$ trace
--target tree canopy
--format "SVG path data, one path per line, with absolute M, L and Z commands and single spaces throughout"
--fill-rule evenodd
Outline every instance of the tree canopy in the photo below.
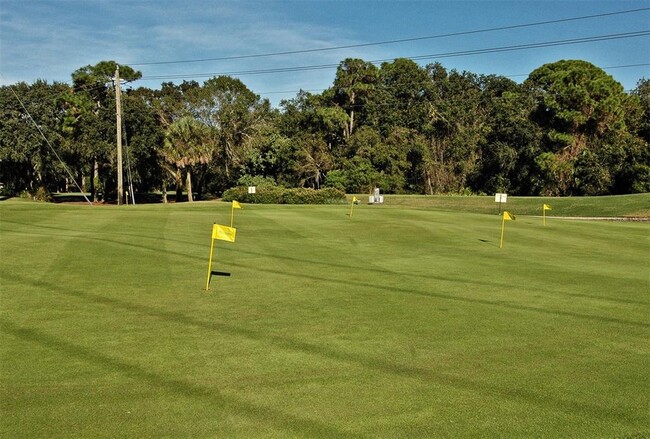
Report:
M 642 77 L 635 90 L 627 91 L 601 68 L 582 60 L 563 60 L 539 66 L 521 85 L 506 77 L 451 70 L 436 62 L 423 67 L 406 58 L 377 65 L 351 57 L 340 62 L 331 86 L 318 95 L 303 91 L 274 109 L 238 79 L 224 75 L 200 82 L 162 83 L 160 89 L 136 88 L 123 94 L 124 128 L 130 174 L 136 192 L 165 189 L 175 184 L 179 201 L 184 188 L 189 200 L 207 193 L 218 195 L 241 182 L 310 187 L 334 187 L 353 193 L 370 191 L 376 186 L 389 193 L 482 193 L 507 192 L 518 195 L 599 195 L 650 191 L 650 84 Z M 0 87 L 0 179 L 10 195 L 41 188 L 51 192 L 65 190 L 71 183 L 51 148 L 62 156 L 83 189 L 110 197 L 115 189 L 115 61 L 104 61 L 72 72 L 72 85 L 40 81 Z M 136 81 L 142 74 L 128 66 L 118 66 L 122 81 Z M 25 102 L 27 110 L 52 145 L 46 144 L 14 96 Z

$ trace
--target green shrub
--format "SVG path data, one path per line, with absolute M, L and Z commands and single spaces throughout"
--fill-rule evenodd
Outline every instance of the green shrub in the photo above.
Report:
M 275 186 L 276 184 L 275 180 L 271 177 L 257 176 L 252 176 L 247 174 L 237 179 L 237 184 L 240 186 L 254 186 L 258 187 L 265 186 Z
M 44 187 L 39 187 L 34 194 L 33 197 L 36 201 L 42 201 L 49 202 L 53 201 L 53 199 L 52 195 L 49 190 L 48 190 Z
M 242 186 L 238 186 L 227 190 L 223 193 L 222 199 L 225 201 L 231 201 L 236 200 L 240 202 L 255 204 L 336 204 L 345 202 L 345 193 L 339 189 L 333 188 L 325 188 L 320 190 L 316 190 L 308 188 L 292 188 L 288 189 L 280 186 L 260 186 L 256 188 L 256 193 L 249 195 L 247 187 Z
M 20 198 L 31 199 L 37 201 L 44 201 L 49 202 L 53 201 L 52 194 L 44 187 L 40 187 L 34 192 L 32 192 L 25 190 L 20 193 Z
M 335 188 L 344 191 L 348 188 L 349 182 L 345 171 L 341 170 L 330 170 L 326 175 L 326 179 L 325 186 Z

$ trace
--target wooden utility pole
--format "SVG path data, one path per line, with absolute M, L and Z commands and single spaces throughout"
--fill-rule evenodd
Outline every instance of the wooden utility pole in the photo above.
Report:
M 114 82 L 115 81 L 116 108 L 117 140 L 117 204 L 121 205 L 123 201 L 123 179 L 122 156 L 122 119 L 121 98 L 121 94 L 119 72 L 119 64 L 116 67 Z

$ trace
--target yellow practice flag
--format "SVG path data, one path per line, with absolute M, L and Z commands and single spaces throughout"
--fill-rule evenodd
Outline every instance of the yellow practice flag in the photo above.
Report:
M 235 228 L 217 224 L 213 224 L 211 244 L 210 251 L 208 268 L 206 284 L 206 292 L 209 288 L 212 271 L 212 262 L 214 247 L 214 240 L 222 240 L 230 242 L 235 242 L 236 230 Z
M 357 199 L 354 195 L 350 206 L 349 218 L 351 218 L 353 214 L 353 209 L 354 205 L 357 201 Z
M 503 239 L 504 235 L 505 221 L 515 220 L 516 219 L 515 215 L 512 214 L 506 211 L 503 212 L 502 220 L 501 235 L 499 248 L 503 248 Z
M 242 209 L 242 207 L 238 201 L 234 200 L 233 199 L 231 206 L 231 216 L 230 227 L 232 228 L 234 225 L 234 209 Z
M 212 239 L 222 240 L 230 242 L 235 242 L 236 232 L 235 228 L 217 224 L 214 224 L 212 231 Z
M 551 206 L 546 204 L 543 204 L 543 224 L 546 225 L 546 212 L 547 210 L 551 210 Z

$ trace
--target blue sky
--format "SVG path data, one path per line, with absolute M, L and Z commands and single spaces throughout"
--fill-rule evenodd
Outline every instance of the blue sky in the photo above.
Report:
M 39 80 L 69 82 L 71 73 L 78 68 L 104 60 L 113 60 L 140 70 L 144 78 L 133 85 L 158 88 L 163 81 L 180 82 L 184 79 L 202 82 L 215 74 L 315 65 L 334 66 L 349 56 L 369 61 L 449 53 L 645 31 L 650 31 L 650 10 L 545 25 L 400 42 L 274 56 L 213 60 L 219 58 L 328 48 L 434 36 L 616 12 L 650 7 L 650 1 L 527 0 L 511 1 L 406 1 L 304 0 L 300 1 L 110 0 L 0 0 L 0 84 Z M 416 61 L 423 65 L 439 60 L 447 69 L 467 70 L 475 73 L 505 75 L 521 83 L 531 71 L 544 64 L 562 59 L 583 59 L 603 68 L 630 91 L 642 77 L 650 78 L 650 35 L 585 43 L 461 56 L 431 57 Z M 277 105 L 281 99 L 293 98 L 300 89 L 318 92 L 332 85 L 336 68 L 273 73 L 235 74 L 253 91 Z M 211 61 L 164 64 L 145 64 L 152 63 L 211 59 Z

